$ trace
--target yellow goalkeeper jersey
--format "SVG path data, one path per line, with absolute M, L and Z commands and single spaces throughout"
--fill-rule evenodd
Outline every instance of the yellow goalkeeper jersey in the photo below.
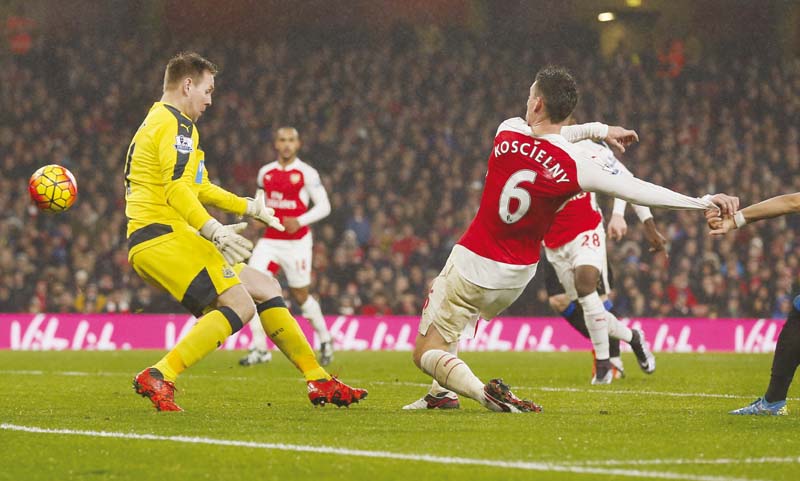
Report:
M 199 134 L 193 121 L 175 107 L 163 102 L 156 102 L 135 134 L 127 152 L 125 161 L 126 215 L 128 219 L 127 234 L 129 238 L 134 231 L 154 224 L 167 225 L 173 230 L 194 228 L 198 229 L 212 217 L 203 205 L 213 205 L 226 211 L 241 215 L 246 211 L 246 199 L 235 195 L 209 182 L 205 164 L 205 156 L 199 144 Z

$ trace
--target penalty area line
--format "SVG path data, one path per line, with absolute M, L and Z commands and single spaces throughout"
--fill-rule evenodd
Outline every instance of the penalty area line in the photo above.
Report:
M 301 445 L 278 443 L 270 443 L 185 436 L 165 436 L 148 434 L 62 429 L 53 429 L 2 423 L 0 430 L 40 434 L 48 434 L 102 438 L 175 442 L 180 443 L 221 446 L 230 446 L 259 449 L 336 455 L 369 458 L 399 460 L 446 465 L 476 466 L 546 472 L 561 472 L 577 474 L 593 474 L 694 481 L 756 481 L 749 478 L 739 478 L 670 472 L 556 464 L 543 462 L 508 461 L 474 458 L 453 457 L 352 449 L 324 446 Z

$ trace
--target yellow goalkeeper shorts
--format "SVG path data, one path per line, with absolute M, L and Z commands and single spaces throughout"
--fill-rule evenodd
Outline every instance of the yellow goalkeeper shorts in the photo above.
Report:
M 133 232 L 129 238 L 129 262 L 138 275 L 147 282 L 167 291 L 189 311 L 196 316 L 201 316 L 208 306 L 212 305 L 218 296 L 230 288 L 241 283 L 237 273 L 241 271 L 241 265 L 230 266 L 213 244 L 193 231 L 186 229 L 176 229 L 164 224 L 151 224 Z

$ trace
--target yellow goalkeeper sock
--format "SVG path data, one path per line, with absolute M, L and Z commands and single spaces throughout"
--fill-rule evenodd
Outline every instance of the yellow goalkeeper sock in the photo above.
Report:
M 243 324 L 238 315 L 229 307 L 224 306 L 209 312 L 198 319 L 197 323 L 181 341 L 157 363 L 153 366 L 161 372 L 166 380 L 174 382 L 177 377 L 187 368 L 195 364 L 211 352 L 220 347 L 227 337 L 241 329 Z
M 311 347 L 298 324 L 287 308 L 282 297 L 276 297 L 267 301 L 258 304 L 257 308 L 263 328 L 269 337 L 283 353 L 303 374 L 306 380 L 330 379 L 331 377 L 318 363 Z

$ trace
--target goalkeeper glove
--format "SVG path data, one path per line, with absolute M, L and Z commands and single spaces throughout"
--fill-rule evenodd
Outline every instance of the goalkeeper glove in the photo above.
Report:
M 210 219 L 200 228 L 200 234 L 214 244 L 216 248 L 220 251 L 227 262 L 232 265 L 242 262 L 250 257 L 254 246 L 249 240 L 238 234 L 247 227 L 247 223 L 241 223 L 230 225 L 224 225 L 214 219 Z
M 274 214 L 274 209 L 267 207 L 265 201 L 265 195 L 263 190 L 259 189 L 254 198 L 247 198 L 247 208 L 245 214 L 265 224 L 270 227 L 279 231 L 285 231 L 285 228 Z

